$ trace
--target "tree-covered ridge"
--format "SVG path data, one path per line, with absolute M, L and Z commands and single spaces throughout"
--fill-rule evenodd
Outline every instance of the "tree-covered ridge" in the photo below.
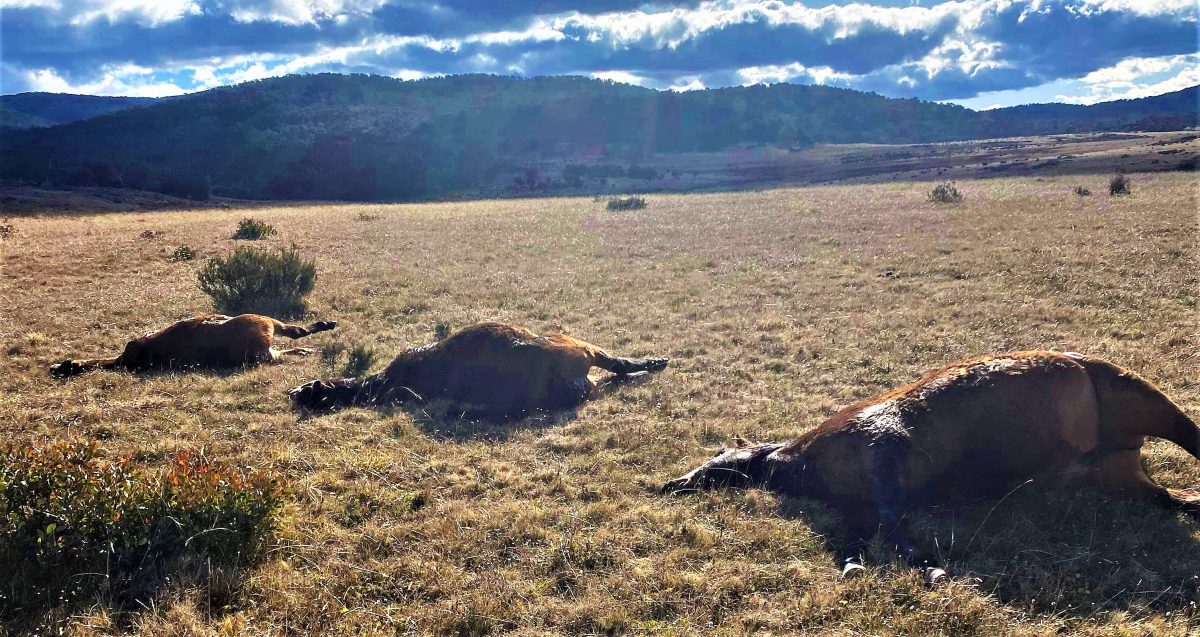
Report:
M 0 128 L 23 128 L 46 127 L 79 120 L 136 106 L 142 106 L 155 102 L 155 98 L 115 97 L 33 92 L 0 96 Z
M 519 78 L 470 74 L 405 82 L 379 76 L 322 74 L 268 79 L 178 97 L 49 128 L 10 132 L 0 144 L 0 174 L 29 182 L 130 187 L 199 198 L 212 194 L 242 198 L 404 200 L 475 193 L 511 181 L 514 187 L 538 191 L 538 175 L 520 176 L 525 166 L 552 158 L 581 164 L 636 164 L 653 153 L 716 151 L 753 143 L 794 147 L 820 143 L 917 143 L 1019 135 L 1195 125 L 1196 88 L 1165 96 L 1097 106 L 1044 105 L 979 112 L 960 107 L 821 86 L 782 84 L 675 93 L 578 77 Z

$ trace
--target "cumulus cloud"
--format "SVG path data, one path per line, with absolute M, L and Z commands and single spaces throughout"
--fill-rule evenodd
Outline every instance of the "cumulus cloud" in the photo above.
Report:
M 587 75 L 658 88 L 681 90 L 783 81 L 826 84 L 929 99 L 954 100 L 1078 79 L 1081 91 L 1061 99 L 1081 102 L 1142 93 L 1196 81 L 1196 17 L 1194 0 L 954 0 L 920 7 L 887 0 L 831 4 L 793 0 L 542 0 L 534 4 L 485 0 L 119 0 L 0 0 L 4 13 L 0 31 L 4 62 L 0 88 L 9 92 L 56 85 L 118 90 L 180 92 L 295 72 L 334 71 L 372 72 L 407 78 L 466 72 Z
M 1071 103 L 1089 104 L 1104 101 L 1145 97 L 1176 91 L 1200 84 L 1200 54 L 1190 54 L 1152 58 L 1128 58 L 1115 65 L 1091 72 L 1079 79 L 1088 91 L 1083 95 L 1057 95 L 1058 100 Z

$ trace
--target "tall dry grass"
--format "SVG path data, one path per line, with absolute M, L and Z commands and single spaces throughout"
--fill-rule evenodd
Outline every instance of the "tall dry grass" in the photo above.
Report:
M 193 282 L 205 258 L 231 250 L 228 228 L 243 215 L 236 210 L 17 219 L 0 256 L 0 432 L 14 441 L 82 435 L 112 455 L 130 450 L 147 468 L 165 464 L 179 448 L 204 447 L 211 458 L 281 472 L 296 486 L 268 561 L 213 590 L 180 583 L 142 612 L 120 613 L 98 603 L 46 609 L 45 623 L 73 634 L 629 634 L 1182 635 L 1195 631 L 1200 525 L 1155 508 L 1028 489 L 976 509 L 922 511 L 914 514 L 915 536 L 944 555 L 956 583 L 926 591 L 916 575 L 876 560 L 866 579 L 842 582 L 822 539 L 839 525 L 817 505 L 754 491 L 660 498 L 657 487 L 732 436 L 774 441 L 811 428 L 838 407 L 909 380 L 947 361 L 989 351 L 1045 347 L 1097 354 L 1141 372 L 1199 418 L 1196 178 L 1188 174 L 1133 174 L 1133 196 L 1078 198 L 1069 187 L 1080 183 L 1102 191 L 1106 176 L 957 182 L 968 203 L 955 208 L 928 204 L 928 184 L 817 187 L 747 193 L 651 196 L 646 209 L 612 214 L 588 198 L 415 205 L 282 207 L 254 212 L 280 231 L 266 243 L 296 246 L 316 261 L 320 280 L 309 301 L 315 317 L 340 320 L 337 338 L 387 354 L 433 339 L 435 331 L 489 318 L 575 334 L 626 355 L 670 355 L 673 366 L 653 380 L 578 410 L 503 426 L 406 411 L 355 410 L 304 419 L 289 409 L 284 391 L 323 372 L 317 357 L 230 374 L 203 373 L 144 376 L 105 372 L 57 383 L 44 366 L 67 357 L 116 351 L 130 337 L 209 307 Z M 1178 449 L 1154 442 L 1146 460 L 1156 480 L 1174 486 L 1200 485 L 1200 464 Z M 180 243 L 198 247 L 194 262 L 169 258 Z M 152 241 L 138 238 L 147 228 L 164 233 Z

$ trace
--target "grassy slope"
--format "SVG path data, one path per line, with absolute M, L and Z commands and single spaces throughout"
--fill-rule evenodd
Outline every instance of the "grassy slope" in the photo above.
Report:
M 542 330 L 561 328 L 624 354 L 669 354 L 674 365 L 654 380 L 565 416 L 499 427 L 416 414 L 356 410 L 298 421 L 282 394 L 288 387 L 323 373 L 314 358 L 230 375 L 200 374 L 147 377 L 102 372 L 59 384 L 45 375 L 45 364 L 70 356 L 111 351 L 132 335 L 207 308 L 193 281 L 200 262 L 174 263 L 165 258 L 181 242 L 208 256 L 225 251 L 240 211 L 215 211 L 16 220 L 17 234 L 3 243 L 0 317 L 0 432 L 14 440 L 73 435 L 96 437 L 110 453 L 130 452 L 152 466 L 180 447 L 202 445 L 213 456 L 286 472 L 298 487 L 272 558 L 238 586 L 226 577 L 205 588 L 178 587 L 150 611 L 122 619 L 98 606 L 68 620 L 76 634 L 106 634 L 127 620 L 141 634 L 474 632 L 575 633 L 620 629 L 668 634 L 768 632 L 840 634 L 1181 634 L 1197 628 L 1195 574 L 1200 571 L 1200 525 L 1151 508 L 1023 489 L 994 507 L 916 515 L 917 535 L 946 554 L 957 583 L 929 592 L 906 570 L 882 568 L 863 580 L 841 583 L 820 538 L 837 525 L 813 503 L 784 501 L 760 491 L 668 499 L 655 494 L 661 481 L 691 467 L 731 435 L 774 441 L 813 426 L 837 407 L 901 383 L 943 362 L 985 351 L 1040 347 L 1085 351 L 1125 364 L 1151 379 L 1198 417 L 1196 177 L 1178 174 L 1133 175 L 1134 196 L 1109 199 L 1102 177 L 962 181 L 965 206 L 927 205 L 928 184 L 845 186 L 704 195 L 652 196 L 644 211 L 614 214 L 589 199 L 262 209 L 254 212 L 319 261 L 315 314 L 342 321 L 338 331 L 306 342 L 364 342 L 384 354 L 431 340 L 436 325 L 499 318 Z M 1153 476 L 1172 486 L 1200 485 L 1200 465 L 1176 448 L 1154 443 L 1147 458 Z M 1081 199 L 1070 192 L 1079 182 L 1097 195 Z M 167 233 L 156 240 L 138 238 L 147 228 Z

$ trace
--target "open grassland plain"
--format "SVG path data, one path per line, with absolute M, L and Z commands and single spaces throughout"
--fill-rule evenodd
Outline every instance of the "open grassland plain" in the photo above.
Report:
M 58 382 L 45 372 L 52 361 L 117 351 L 129 337 L 211 309 L 195 282 L 205 258 L 231 251 L 231 233 L 244 212 L 216 210 L 14 219 L 3 243 L 0 307 L 0 434 L 16 444 L 68 437 L 96 440 L 103 454 L 160 468 L 180 449 L 201 448 L 212 459 L 279 473 L 292 487 L 266 558 L 244 573 L 185 571 L 143 609 L 119 611 L 102 599 L 44 608 L 43 632 L 95 635 L 517 634 L 1184 635 L 1200 630 L 1200 523 L 1156 508 L 1025 486 L 999 502 L 913 513 L 913 536 L 944 559 L 954 583 L 932 590 L 876 547 L 867 577 L 842 582 L 824 539 L 838 536 L 839 521 L 816 504 L 754 490 L 671 497 L 657 495 L 661 483 L 693 467 L 731 437 L 778 441 L 813 427 L 840 407 L 914 379 L 941 364 L 985 352 L 1042 347 L 1090 353 L 1129 367 L 1157 384 L 1194 418 L 1200 418 L 1196 175 L 1177 173 L 1131 174 L 1132 196 L 1108 197 L 1106 175 L 960 181 L 961 205 L 930 204 L 930 183 L 831 186 L 739 193 L 649 196 L 643 210 L 612 212 L 590 198 L 263 208 L 251 213 L 279 230 L 264 246 L 295 245 L 318 264 L 310 318 L 339 320 L 339 328 L 302 344 L 366 345 L 377 352 L 374 372 L 401 349 L 430 342 L 438 331 L 491 318 L 576 335 L 625 355 L 669 355 L 672 366 L 649 382 L 567 412 L 503 425 L 468 421 L 442 411 L 354 409 L 315 417 L 295 413 L 285 390 L 330 372 L 317 356 L 238 372 L 137 375 L 104 371 Z M 1174 488 L 1200 486 L 1200 463 L 1171 445 L 1155 442 L 1145 452 L 1152 477 Z M 170 259 L 181 243 L 199 253 L 193 261 Z

